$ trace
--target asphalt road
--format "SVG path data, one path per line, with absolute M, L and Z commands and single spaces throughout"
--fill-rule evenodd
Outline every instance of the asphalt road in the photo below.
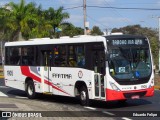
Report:
M 9 88 L 4 86 L 4 80 L 0 78 L 0 111 L 49 111 L 48 113 L 44 112 L 42 112 L 43 116 L 47 116 L 46 114 L 51 117 L 55 117 L 55 119 L 60 116 L 60 119 L 65 119 L 66 117 L 70 117 L 67 119 L 79 119 L 81 120 L 82 118 L 86 120 L 91 119 L 91 120 L 95 119 L 99 119 L 116 120 L 120 120 L 118 119 L 125 120 L 147 120 L 145 119 L 154 120 L 156 119 L 159 120 L 160 118 L 155 116 L 160 116 L 160 92 L 159 90 L 155 90 L 155 95 L 152 97 L 134 100 L 129 100 L 124 104 L 120 104 L 117 102 L 110 102 L 92 101 L 92 105 L 90 107 L 86 107 L 79 105 L 79 101 L 77 99 L 68 97 L 57 96 L 45 95 L 39 94 L 37 98 L 33 100 L 28 99 L 24 91 L 16 90 L 18 89 Z M 137 115 L 142 115 L 142 117 L 137 117 Z M 44 119 L 49 119 L 49 117 L 48 117 Z

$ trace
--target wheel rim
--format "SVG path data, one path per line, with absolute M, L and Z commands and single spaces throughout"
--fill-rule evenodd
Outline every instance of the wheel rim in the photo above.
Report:
M 28 94 L 31 95 L 33 94 L 33 88 L 30 84 L 28 87 Z
M 86 100 L 86 93 L 87 92 L 83 91 L 81 93 L 81 100 L 84 101 Z

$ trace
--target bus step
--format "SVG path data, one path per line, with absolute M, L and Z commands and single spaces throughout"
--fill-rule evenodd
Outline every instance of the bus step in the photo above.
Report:
M 52 95 L 54 93 L 50 92 L 43 92 L 43 94 L 48 95 Z
M 96 98 L 93 100 L 100 100 L 105 101 L 105 98 Z

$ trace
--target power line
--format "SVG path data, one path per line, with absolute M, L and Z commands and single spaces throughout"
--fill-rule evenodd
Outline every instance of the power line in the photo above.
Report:
M 87 17 L 94 21 L 96 23 L 97 23 L 105 28 L 107 28 L 109 27 L 103 24 L 91 17 L 87 15 Z
M 77 6 L 73 7 L 63 8 L 63 10 L 73 9 L 82 8 L 84 6 Z
M 147 10 L 156 11 L 160 11 L 160 9 L 156 8 L 133 8 L 119 7 L 113 7 L 99 6 L 88 6 L 87 4 L 87 7 L 94 8 L 102 8 L 115 9 L 120 9 L 124 10 L 122 9 L 126 10 L 124 9 L 131 10 Z
M 138 5 L 142 5 L 140 4 L 147 5 L 154 5 L 158 3 L 130 3 L 124 2 L 122 3 L 112 3 L 112 5 L 131 5 L 129 4 L 134 5 L 132 4 Z
M 116 9 L 112 9 L 115 11 L 112 12 L 116 12 L 114 13 L 118 15 L 123 18 L 124 18 Z M 129 23 L 131 22 L 129 20 L 125 18 L 123 21 Z M 112 6 L 105 0 L 104 0 L 106 4 L 110 7 Z

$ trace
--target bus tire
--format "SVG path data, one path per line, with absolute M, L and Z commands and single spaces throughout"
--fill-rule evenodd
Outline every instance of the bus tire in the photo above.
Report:
M 80 89 L 80 97 L 79 95 L 80 99 L 80 102 L 82 106 L 89 106 L 89 100 L 88 91 L 86 87 L 84 86 L 83 85 Z
M 28 98 L 30 99 L 34 99 L 36 96 L 35 88 L 34 83 L 34 82 L 30 80 L 30 81 L 27 82 L 27 86 L 26 90 Z

